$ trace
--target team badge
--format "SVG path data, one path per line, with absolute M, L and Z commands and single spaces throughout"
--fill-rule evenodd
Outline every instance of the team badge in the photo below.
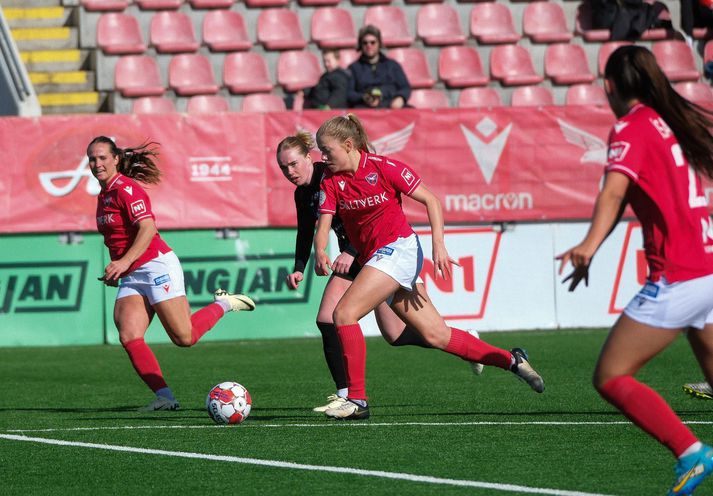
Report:
M 376 185 L 378 178 L 378 174 L 375 172 L 371 172 L 373 173 L 368 174 L 365 178 L 368 183 L 373 186 Z

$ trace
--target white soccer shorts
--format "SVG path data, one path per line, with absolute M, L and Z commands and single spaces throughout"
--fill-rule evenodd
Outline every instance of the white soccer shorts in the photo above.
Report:
M 405 238 L 399 237 L 397 240 L 377 250 L 364 265 L 378 269 L 388 275 L 398 282 L 403 288 L 409 291 L 413 290 L 415 284 L 423 282 L 419 276 L 423 263 L 423 252 L 417 235 L 415 233 Z
M 151 305 L 181 296 L 185 296 L 184 274 L 177 256 L 172 251 L 157 257 L 142 265 L 120 280 L 119 288 L 116 299 L 134 295 L 146 296 Z

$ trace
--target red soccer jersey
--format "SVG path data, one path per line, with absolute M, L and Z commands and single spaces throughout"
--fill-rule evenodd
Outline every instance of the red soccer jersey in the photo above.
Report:
M 143 219 L 150 218 L 155 218 L 151 210 L 150 199 L 144 190 L 138 183 L 118 173 L 107 186 L 106 190 L 102 190 L 98 196 L 96 219 L 98 230 L 104 237 L 104 242 L 109 250 L 111 260 L 116 260 L 122 257 L 134 242 L 138 229 L 138 222 Z M 155 258 L 160 254 L 171 251 L 170 247 L 164 242 L 157 232 L 146 251 L 136 259 L 122 276 L 126 275 L 145 263 Z
M 713 273 L 713 226 L 710 219 L 700 178 L 689 165 L 675 136 L 663 119 L 652 108 L 639 104 L 613 126 L 609 139 L 609 158 L 606 170 L 623 173 L 631 179 L 632 183 L 627 193 L 627 199 L 642 225 L 644 248 L 648 263 L 651 280 L 658 281 L 662 275 L 670 282 L 688 280 Z
M 334 174 L 326 172 L 321 184 L 319 213 L 333 214 L 338 213 L 343 222 L 349 239 L 359 253 L 358 259 L 361 264 L 365 263 L 376 250 L 394 241 L 399 237 L 408 237 L 414 232 L 407 220 L 401 207 L 401 193 L 411 194 L 421 182 L 420 177 L 403 163 L 386 157 L 362 152 L 358 169 L 355 174 L 344 172 Z

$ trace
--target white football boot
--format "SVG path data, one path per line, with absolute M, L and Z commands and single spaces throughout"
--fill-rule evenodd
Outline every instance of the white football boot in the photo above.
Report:
M 214 293 L 214 301 L 225 301 L 229 303 L 232 311 L 238 312 L 239 311 L 253 311 L 256 306 L 253 300 L 248 296 L 241 294 L 236 294 L 230 293 L 222 289 L 217 289 Z
M 528 384 L 532 389 L 538 393 L 542 393 L 544 390 L 544 382 L 542 378 L 529 363 L 528 356 L 525 350 L 518 348 L 514 348 L 510 351 L 515 359 L 515 363 L 512 365 L 510 370 L 519 378 Z
M 171 400 L 167 398 L 160 396 L 156 396 L 156 398 L 150 403 L 147 406 L 139 408 L 139 412 L 164 411 L 173 411 L 181 409 L 177 400 Z
M 322 413 L 329 409 L 333 409 L 337 408 L 347 401 L 346 399 L 334 394 L 327 396 L 328 403 L 326 405 L 320 406 L 313 408 L 313 411 L 316 412 Z

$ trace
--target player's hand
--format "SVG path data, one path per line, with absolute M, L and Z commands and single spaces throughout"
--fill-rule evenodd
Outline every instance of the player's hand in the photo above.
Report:
M 330 268 L 332 264 L 325 252 L 315 252 L 315 271 L 316 275 L 320 276 L 324 276 L 329 275 Z
M 296 271 L 286 277 L 288 288 L 295 291 L 298 287 L 300 282 L 304 279 L 302 271 Z
M 570 262 L 574 268 L 573 272 L 563 279 L 562 284 L 570 280 L 570 285 L 568 291 L 574 291 L 581 281 L 584 280 L 586 286 L 588 286 L 588 271 L 593 255 L 593 251 L 585 245 L 580 244 L 555 257 L 555 259 L 560 261 L 560 265 L 558 273 L 561 275 L 566 265 Z
M 353 261 L 354 261 L 354 256 L 350 254 L 345 252 L 341 252 L 335 259 L 331 267 L 333 272 L 340 274 L 347 274 L 349 271 Z
M 438 278 L 439 272 L 442 278 L 446 280 L 450 279 L 452 274 L 451 263 L 457 266 L 461 266 L 457 262 L 450 257 L 446 249 L 444 244 L 440 243 L 438 244 L 434 244 L 432 254 L 434 265 L 434 276 Z
M 112 287 L 118 287 L 118 280 L 107 281 L 103 276 L 97 278 L 98 280 L 103 282 L 106 285 Z
M 130 262 L 121 259 L 110 262 L 106 267 L 105 266 L 103 280 L 104 278 L 105 283 L 118 283 L 118 280 L 121 275 L 122 274 L 127 271 L 130 266 Z

